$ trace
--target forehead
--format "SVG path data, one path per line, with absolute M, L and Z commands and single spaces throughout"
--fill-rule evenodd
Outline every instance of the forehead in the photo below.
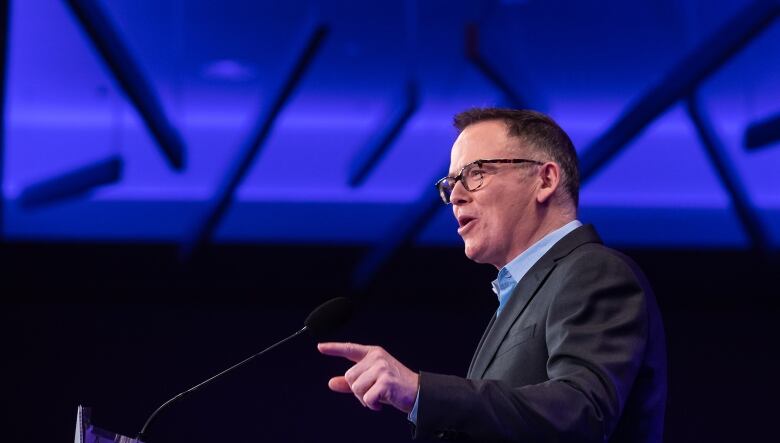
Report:
M 522 149 L 521 144 L 517 138 L 508 136 L 506 124 L 502 121 L 493 120 L 475 123 L 465 128 L 459 135 L 453 145 L 451 153 L 450 172 L 455 172 L 467 164 L 479 159 L 506 158 L 515 158 Z

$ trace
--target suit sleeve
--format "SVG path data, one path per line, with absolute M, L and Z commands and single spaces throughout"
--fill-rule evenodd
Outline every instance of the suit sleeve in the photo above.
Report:
M 615 428 L 641 364 L 647 340 L 647 303 L 645 291 L 631 266 L 620 256 L 601 248 L 593 248 L 562 259 L 545 284 L 552 286 L 544 294 L 555 297 L 549 305 L 545 327 L 545 339 L 548 352 L 547 369 L 548 380 L 539 384 L 513 387 L 501 380 L 475 380 L 429 373 L 421 373 L 416 439 L 434 437 L 447 440 L 502 441 L 606 441 Z M 513 370 L 522 370 L 523 361 L 517 361 L 512 366 Z

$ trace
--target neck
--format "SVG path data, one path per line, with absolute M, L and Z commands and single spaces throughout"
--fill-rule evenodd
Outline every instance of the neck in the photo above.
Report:
M 529 240 L 515 250 L 510 252 L 510 256 L 505 258 L 504 263 L 500 265 L 496 264 L 494 266 L 498 269 L 500 269 L 516 257 L 550 233 L 562 227 L 572 221 L 576 219 L 576 211 L 572 211 L 550 210 L 550 208 L 546 208 L 537 214 L 537 222 L 533 224 L 537 227 L 526 237 Z
M 542 221 L 531 237 L 527 245 L 525 245 L 524 250 L 527 249 L 534 244 L 552 232 L 562 227 L 575 219 L 574 215 L 566 217 L 562 215 L 561 216 L 547 219 Z

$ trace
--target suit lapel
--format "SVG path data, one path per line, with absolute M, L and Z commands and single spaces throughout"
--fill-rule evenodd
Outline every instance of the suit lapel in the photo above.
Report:
M 496 314 L 494 314 L 487 326 L 481 338 L 474 354 L 471 361 L 467 374 L 467 378 L 473 378 L 472 372 L 476 361 L 482 347 L 484 343 L 486 338 L 491 330 L 494 323 L 496 319 Z
M 524 311 L 554 268 L 558 260 L 583 244 L 594 242 L 600 243 L 601 239 L 590 224 L 576 229 L 557 242 L 548 252 L 537 261 L 520 281 L 517 285 L 498 318 L 494 317 L 484 334 L 476 351 L 469 369 L 468 377 L 481 379 L 492 361 L 500 345 L 516 320 Z
M 486 334 L 481 346 L 474 357 L 470 375 L 474 378 L 482 378 L 504 338 L 514 322 L 523 312 L 537 291 L 544 279 L 554 267 L 554 263 L 544 269 L 533 269 L 535 272 L 530 272 L 518 283 L 506 305 L 496 320 L 492 323 L 492 327 Z

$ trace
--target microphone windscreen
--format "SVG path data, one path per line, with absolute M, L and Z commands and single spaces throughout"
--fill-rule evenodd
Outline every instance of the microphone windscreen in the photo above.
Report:
M 319 306 L 311 312 L 305 320 L 304 324 L 315 337 L 318 337 L 332 333 L 347 322 L 351 318 L 353 307 L 349 299 L 345 297 L 338 297 L 327 301 Z

